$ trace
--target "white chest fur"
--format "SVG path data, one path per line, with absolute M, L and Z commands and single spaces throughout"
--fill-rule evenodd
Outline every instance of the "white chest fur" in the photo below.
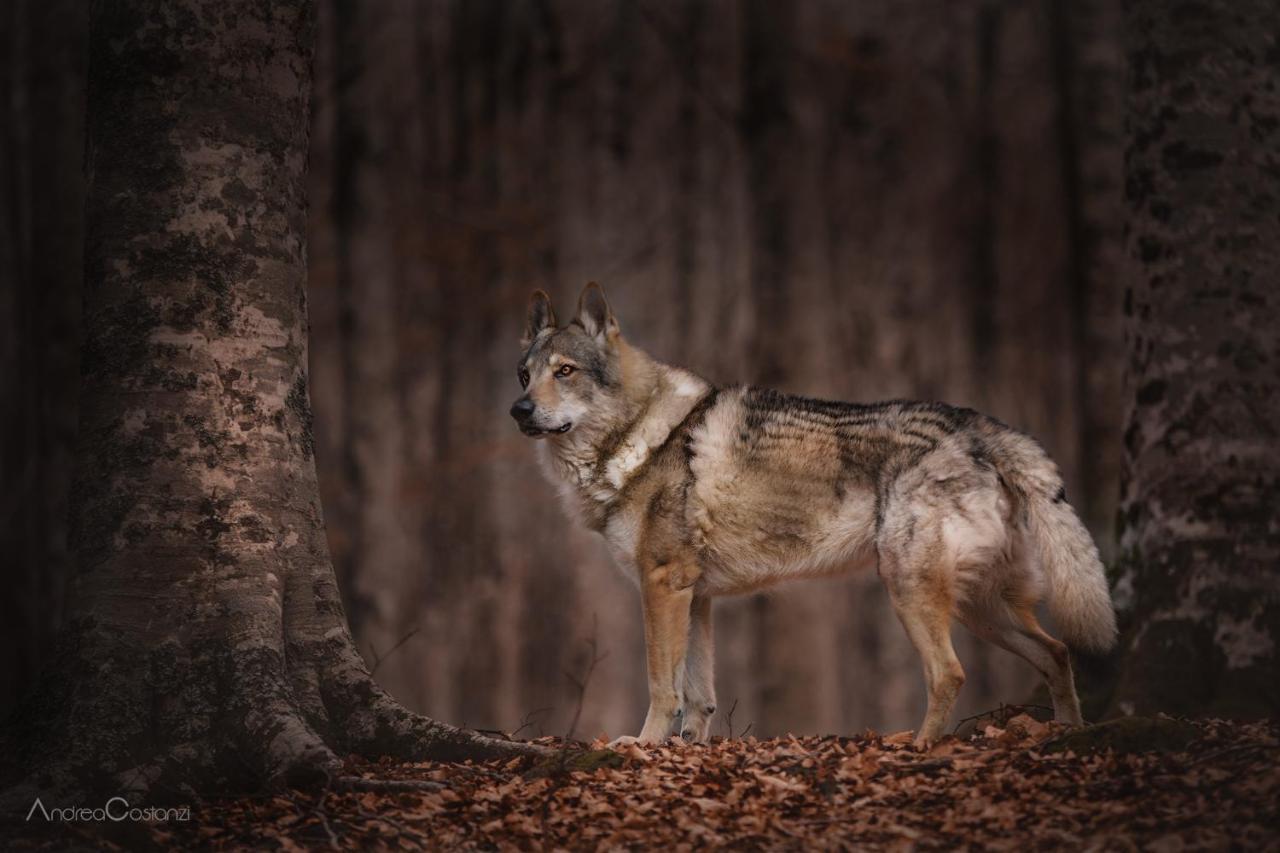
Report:
M 615 498 L 627 483 L 650 459 L 654 451 L 663 445 L 672 432 L 689 414 L 697 403 L 710 389 L 708 383 L 692 374 L 675 368 L 666 368 L 643 407 L 641 413 L 618 446 L 607 456 L 601 456 L 589 441 L 580 440 L 572 433 L 543 454 L 554 480 L 578 500 L 587 499 L 606 504 Z

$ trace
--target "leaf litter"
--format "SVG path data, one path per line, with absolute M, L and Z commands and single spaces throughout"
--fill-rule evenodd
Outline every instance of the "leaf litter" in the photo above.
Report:
M 350 775 L 378 782 L 374 790 L 299 791 L 198 804 L 189 823 L 155 824 L 122 838 L 109 827 L 62 828 L 61 841 L 108 848 L 254 849 L 493 850 L 847 850 L 1060 849 L 1184 851 L 1237 849 L 1280 850 L 1280 722 L 1152 721 L 1155 728 L 1175 728 L 1182 736 L 1163 749 L 1144 725 L 1132 750 L 1109 724 L 1074 731 L 1021 714 L 1005 715 L 978 724 L 971 736 L 945 738 L 926 753 L 912 748 L 909 733 L 847 737 L 717 738 L 707 745 L 687 745 L 674 738 L 665 745 L 605 751 L 603 737 L 589 746 L 547 737 L 536 741 L 557 749 L 556 757 L 460 764 L 348 761 Z M 38 848 L 56 840 L 47 835 L 27 840 Z

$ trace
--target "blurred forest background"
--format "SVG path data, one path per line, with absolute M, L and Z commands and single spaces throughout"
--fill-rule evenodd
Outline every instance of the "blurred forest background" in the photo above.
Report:
M 592 633 L 607 656 L 589 683 L 579 735 L 634 733 L 647 703 L 638 595 L 610 565 L 602 543 L 567 520 L 506 411 L 518 389 L 513 370 L 528 292 L 545 287 L 566 316 L 585 280 L 602 282 L 630 340 L 720 382 L 746 381 L 840 399 L 931 398 L 979 408 L 1037 436 L 1063 468 L 1069 492 L 1107 557 L 1113 556 L 1123 417 L 1120 301 L 1123 80 L 1118 11 L 1111 2 L 1052 0 L 730 2 L 726 0 L 386 0 L 323 0 L 313 108 L 310 239 L 311 375 L 319 471 L 329 536 L 352 627 L 379 680 L 412 709 L 474 727 L 564 733 Z M 85 4 L 79 0 L 10 0 L 0 12 L 0 277 L 32 286 L 0 288 L 0 551 L 7 591 L 0 599 L 0 711 L 6 711 L 47 659 L 70 560 L 65 519 L 75 427 L 84 186 Z M 874 574 L 716 603 L 720 707 L 755 734 L 899 730 L 914 725 L 924 701 L 919 666 Z M 1036 678 L 1026 663 L 957 634 L 968 680 L 959 716 L 1027 697 Z

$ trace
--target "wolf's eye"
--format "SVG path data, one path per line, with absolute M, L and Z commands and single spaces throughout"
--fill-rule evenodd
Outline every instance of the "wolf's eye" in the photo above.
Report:
M 530 377 L 528 370 L 522 367 L 518 368 L 517 375 L 522 388 L 527 388 Z
M 575 366 L 566 363 L 561 365 L 554 374 L 559 377 L 566 377 L 572 374 L 576 370 Z

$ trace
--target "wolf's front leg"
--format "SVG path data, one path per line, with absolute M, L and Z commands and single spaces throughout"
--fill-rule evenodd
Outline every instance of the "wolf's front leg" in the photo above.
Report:
M 706 596 L 695 596 L 692 601 L 684 676 L 684 708 L 680 734 L 686 741 L 705 742 L 709 737 L 712 717 L 716 708 L 714 681 L 714 655 L 711 610 L 711 598 Z
M 642 578 L 642 591 L 650 705 L 639 739 L 640 743 L 657 743 L 668 737 L 683 705 L 683 686 L 685 658 L 689 635 L 691 605 L 693 600 L 692 584 L 696 577 L 696 569 L 687 564 L 675 562 L 657 566 L 645 572 Z

